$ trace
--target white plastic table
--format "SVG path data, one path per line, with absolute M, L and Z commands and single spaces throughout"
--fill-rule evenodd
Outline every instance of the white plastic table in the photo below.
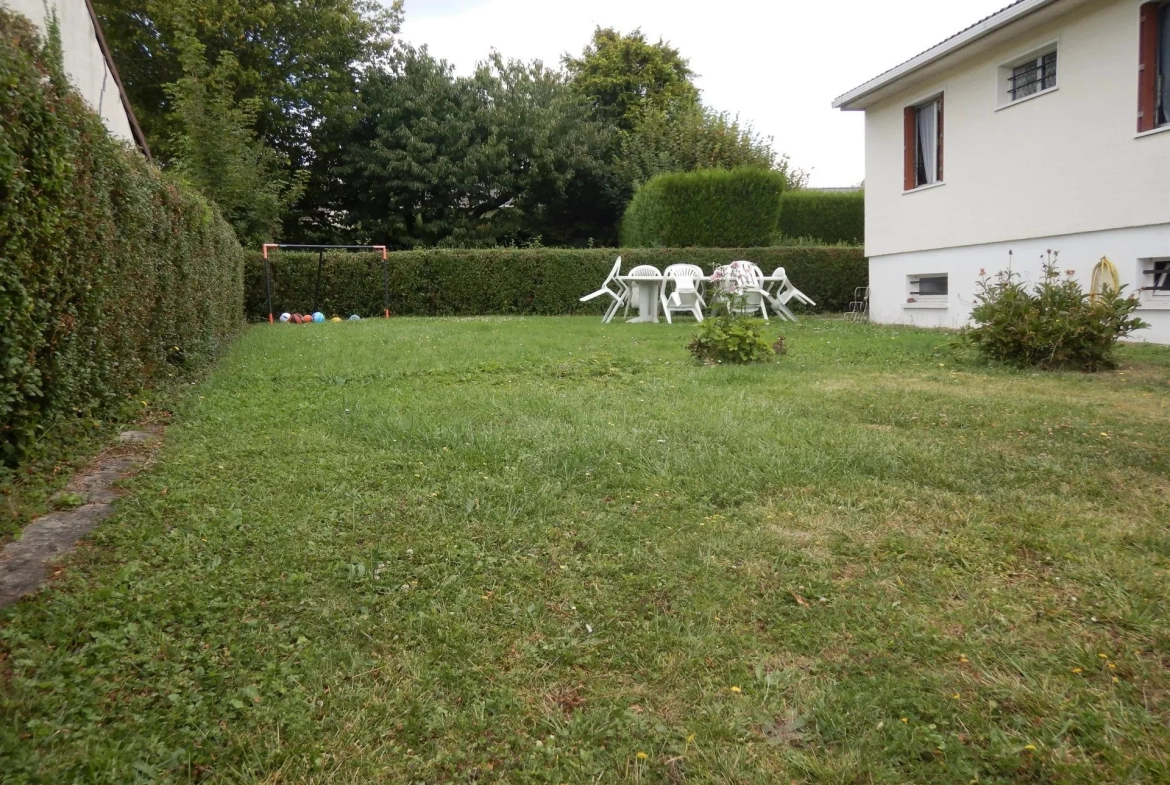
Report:
M 637 308 L 640 315 L 627 321 L 631 323 L 651 322 L 658 323 L 658 309 L 663 283 L 665 279 L 663 276 L 632 276 L 624 275 L 617 278 L 632 288 L 632 302 Z

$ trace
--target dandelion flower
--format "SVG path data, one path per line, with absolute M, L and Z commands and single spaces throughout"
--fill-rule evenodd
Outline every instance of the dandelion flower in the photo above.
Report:
M 1072 673 L 1077 674 L 1083 673 L 1082 672 L 1082 668 L 1077 667 L 1072 669 Z
M 647 753 L 643 751 L 638 751 L 635 756 L 640 760 L 645 760 L 649 757 Z
M 1034 751 L 1037 749 L 1035 745 L 1029 744 L 1027 745 L 1026 745 L 1024 749 L 1030 751 Z
M 731 692 L 736 693 L 741 693 L 742 691 L 740 687 L 738 686 L 734 686 L 730 687 Z

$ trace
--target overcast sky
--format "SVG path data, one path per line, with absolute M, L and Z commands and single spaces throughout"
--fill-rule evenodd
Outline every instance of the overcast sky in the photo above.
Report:
M 415 45 L 426 44 L 433 55 L 450 61 L 462 75 L 467 73 L 494 48 L 506 57 L 557 65 L 563 52 L 580 53 L 597 25 L 627 32 L 640 27 L 652 42 L 662 37 L 688 57 L 707 106 L 736 113 L 773 141 L 775 149 L 790 156 L 794 165 L 811 172 L 812 186 L 857 185 L 864 177 L 863 119 L 860 113 L 845 113 L 829 108 L 832 99 L 1008 4 L 1009 0 L 728 0 L 588 0 L 407 0 L 403 38 Z

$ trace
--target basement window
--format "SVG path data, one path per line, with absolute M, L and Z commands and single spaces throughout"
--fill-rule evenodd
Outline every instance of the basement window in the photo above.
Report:
M 1142 283 L 1141 288 L 1142 300 L 1146 302 L 1170 305 L 1170 258 L 1141 260 Z
M 949 293 L 948 274 L 924 274 L 908 276 L 908 292 L 907 305 L 946 307 Z

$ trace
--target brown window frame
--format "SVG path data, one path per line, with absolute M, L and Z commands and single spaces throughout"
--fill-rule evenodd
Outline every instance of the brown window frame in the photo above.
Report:
M 926 185 L 941 184 L 944 180 L 944 94 L 939 94 L 904 108 L 904 191 L 911 191 Z M 932 104 L 937 104 L 936 129 L 937 136 L 936 177 L 933 182 L 919 182 L 920 150 L 918 128 L 918 110 Z
M 1139 81 L 1138 132 L 1147 132 L 1170 124 L 1170 107 L 1161 101 L 1158 80 L 1161 63 L 1170 58 L 1170 51 L 1161 51 L 1159 24 L 1161 14 L 1170 14 L 1170 0 L 1156 0 L 1144 3 L 1139 8 Z

